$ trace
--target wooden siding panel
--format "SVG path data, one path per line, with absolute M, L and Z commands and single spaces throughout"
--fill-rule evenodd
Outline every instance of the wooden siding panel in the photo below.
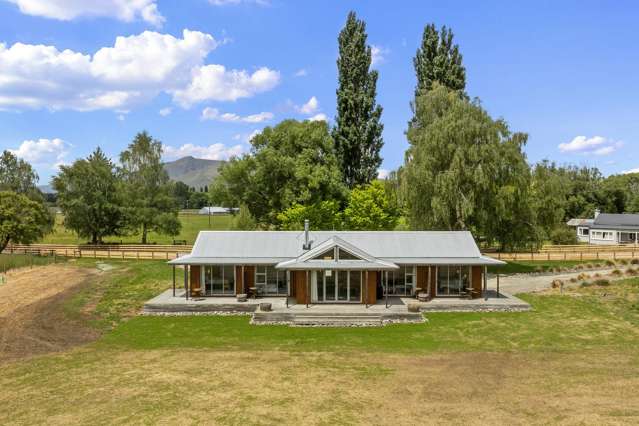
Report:
M 201 291 L 203 290 L 201 287 L 201 266 L 197 265 L 191 265 L 189 269 L 190 269 L 190 296 L 199 296 Z
M 246 294 L 245 288 L 244 285 L 244 280 L 243 267 L 239 265 L 235 267 L 235 282 L 236 294 Z
M 294 277 L 292 280 L 294 283 L 295 290 L 296 300 L 298 304 L 303 304 L 310 303 L 310 295 L 307 295 L 307 290 L 306 277 L 307 271 L 293 271 L 292 273 Z
M 437 297 L 436 296 L 437 276 L 437 267 L 433 266 L 430 267 L 430 294 L 431 298 Z
M 377 271 L 368 271 L 367 294 L 367 304 L 375 304 L 377 300 L 377 289 L 378 277 Z
M 473 297 L 476 298 L 481 297 L 483 282 L 483 266 L 472 266 L 472 274 L 471 272 L 472 285 L 474 292 Z
M 420 292 L 428 292 L 428 285 L 429 287 L 428 278 L 428 268 L 430 267 L 424 266 L 416 266 L 416 288 L 421 288 Z
M 255 266 L 251 265 L 245 265 L 244 268 L 244 285 L 245 293 L 248 293 L 248 289 L 255 286 Z

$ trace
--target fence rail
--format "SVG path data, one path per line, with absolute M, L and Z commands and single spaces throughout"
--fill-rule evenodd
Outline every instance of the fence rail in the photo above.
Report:
M 83 258 L 144 259 L 171 260 L 191 252 L 192 246 L 188 245 L 66 245 L 43 244 L 23 245 L 11 244 L 2 252 L 16 254 L 31 254 L 43 256 L 59 256 Z M 521 252 L 515 253 L 485 252 L 484 255 L 500 260 L 523 261 L 599 260 L 611 260 L 639 258 L 639 246 L 554 246 L 550 249 L 543 249 L 537 252 Z
M 11 244 L 2 252 L 6 254 L 32 254 L 42 256 L 48 255 L 81 258 L 86 257 L 90 258 L 137 259 L 156 259 L 171 260 L 186 254 L 190 253 L 192 246 L 184 245 L 170 246 L 172 245 L 156 245 L 152 246 L 134 245 L 102 245 L 98 246 L 88 245 L 58 245 L 46 244 L 24 245 L 17 245 Z

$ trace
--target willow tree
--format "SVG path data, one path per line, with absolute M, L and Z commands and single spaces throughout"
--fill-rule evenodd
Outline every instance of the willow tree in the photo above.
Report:
M 376 86 L 378 75 L 377 71 L 371 69 L 371 48 L 367 43 L 366 25 L 363 20 L 358 20 L 354 12 L 350 12 L 345 26 L 338 36 L 339 56 L 337 62 L 338 74 L 337 107 L 336 122 L 332 134 L 344 182 L 349 188 L 368 183 L 376 178 L 381 161 L 380 151 L 383 144 L 382 134 L 383 128 L 381 121 L 382 107 L 376 103 Z
M 511 133 L 505 121 L 492 119 L 476 99 L 471 101 L 435 82 L 432 89 L 418 96 L 415 105 L 415 120 L 407 132 L 410 146 L 406 153 L 405 163 L 401 170 L 401 189 L 411 227 L 417 229 L 470 230 L 477 236 L 509 246 L 520 245 L 535 235 L 534 218 L 529 204 L 530 170 L 522 150 L 527 136 L 520 133 Z

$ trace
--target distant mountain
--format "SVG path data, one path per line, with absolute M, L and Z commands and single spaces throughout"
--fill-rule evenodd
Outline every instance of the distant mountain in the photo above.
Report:
M 198 188 L 210 185 L 211 181 L 218 175 L 218 168 L 226 162 L 222 160 L 211 160 L 195 158 L 191 156 L 187 156 L 174 161 L 164 163 L 164 167 L 171 179 L 175 181 L 180 181 L 191 187 Z
M 56 192 L 50 184 L 48 185 L 38 185 L 37 187 L 42 193 L 47 194 L 55 194 Z

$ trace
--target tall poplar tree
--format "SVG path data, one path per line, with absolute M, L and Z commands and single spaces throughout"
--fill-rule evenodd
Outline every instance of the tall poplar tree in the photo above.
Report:
M 465 69 L 462 63 L 462 57 L 458 45 L 453 43 L 453 32 L 444 25 L 439 32 L 433 24 L 428 24 L 424 30 L 421 44 L 413 60 L 417 79 L 415 94 L 416 98 L 422 92 L 431 90 L 434 82 L 454 91 L 461 91 L 465 90 L 466 80 Z
M 378 74 L 376 70 L 370 70 L 371 62 L 371 48 L 367 43 L 366 25 L 362 20 L 358 20 L 354 12 L 350 12 L 345 26 L 339 34 L 339 57 L 337 61 L 338 72 L 337 107 L 336 124 L 332 133 L 338 158 L 344 181 L 349 188 L 368 183 L 376 177 L 378 168 L 381 163 L 380 150 L 383 144 L 382 134 L 383 126 L 380 121 L 383 108 L 376 104 L 376 85 Z

